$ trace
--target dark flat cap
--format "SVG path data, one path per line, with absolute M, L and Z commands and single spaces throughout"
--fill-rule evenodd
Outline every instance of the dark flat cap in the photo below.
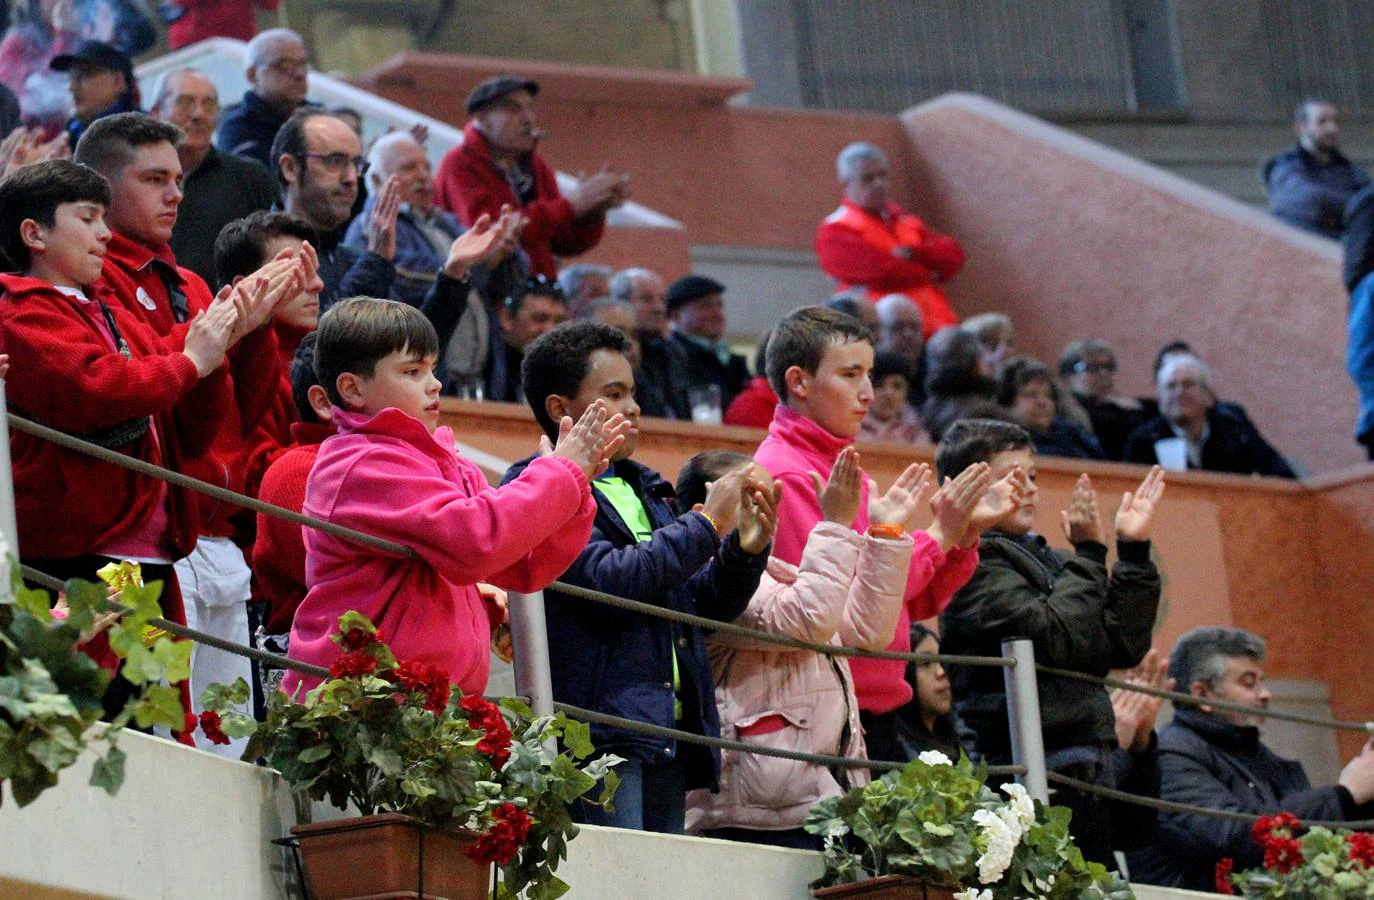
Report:
M 724 285 L 708 277 L 696 275 L 689 275 L 675 281 L 668 289 L 666 295 L 666 305 L 669 311 L 683 304 L 714 294 L 723 294 L 726 289 Z
M 538 94 L 539 84 L 535 80 L 506 75 L 502 75 L 485 80 L 474 88 L 468 95 L 465 106 L 467 114 L 471 115 L 490 105 L 496 101 L 518 90 L 526 90 L 533 96 Z
M 132 62 L 128 56 L 114 47 L 101 42 L 88 40 L 81 43 L 74 52 L 54 57 L 50 63 L 50 69 L 57 71 L 67 71 L 78 65 L 87 65 L 123 73 L 133 86 L 133 69 Z

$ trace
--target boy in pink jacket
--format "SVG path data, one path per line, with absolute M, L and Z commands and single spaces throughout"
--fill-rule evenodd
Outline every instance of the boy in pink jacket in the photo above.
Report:
M 491 629 L 504 612 L 484 602 L 476 586 L 479 581 L 522 592 L 541 589 L 567 568 L 586 544 L 596 509 L 588 484 L 621 442 L 627 425 L 621 416 L 609 420 L 603 404 L 588 409 L 578 422 L 564 418 L 556 446 L 542 439 L 543 455 L 531 463 L 522 477 L 499 490 L 491 489 L 478 466 L 458 455 L 450 429 L 438 427 L 440 384 L 433 373 L 439 350 L 435 329 L 421 313 L 403 303 L 356 297 L 337 304 L 320 320 L 315 363 L 319 379 L 333 404 L 338 433 L 324 441 L 307 483 L 304 513 L 414 548 L 415 559 L 364 546 L 313 529 L 305 528 L 307 594 L 294 615 L 290 638 L 290 657 L 328 667 L 339 657 L 331 637 L 343 612 L 358 610 L 377 625 L 399 659 L 435 665 L 466 694 L 484 692 L 489 671 Z M 314 687 L 319 681 L 292 672 L 282 682 L 287 694 Z
M 874 348 L 870 331 L 857 319 L 824 307 L 803 307 L 786 316 L 771 335 L 766 362 L 767 376 L 780 397 L 769 432 L 753 457 L 783 486 L 773 556 L 797 565 L 812 531 L 823 518 L 815 487 L 821 472 L 830 472 L 843 450 L 853 444 L 873 398 Z M 980 534 L 1014 512 L 1024 476 L 1014 471 L 993 486 L 988 466 L 976 464 L 945 483 L 932 498 L 933 522 L 917 531 L 916 515 L 892 530 L 910 533 L 914 543 L 902 605 L 885 650 L 910 651 L 909 624 L 937 615 L 971 576 L 978 563 L 977 544 Z M 911 700 L 913 690 L 904 678 L 905 663 L 899 660 L 855 659 L 851 664 L 869 758 L 887 761 L 906 761 L 895 736 L 894 711 Z M 869 532 L 869 480 L 862 476 L 861 501 L 851 527 L 861 534 Z

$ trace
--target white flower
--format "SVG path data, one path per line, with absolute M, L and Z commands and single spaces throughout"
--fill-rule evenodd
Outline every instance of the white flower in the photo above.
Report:
M 993 900 L 993 895 L 991 891 L 986 889 L 980 890 L 972 888 L 954 893 L 954 900 Z
M 1019 821 L 1011 810 L 1004 808 L 1000 813 L 984 809 L 976 810 L 972 819 L 983 829 L 987 842 L 987 850 L 977 861 L 980 884 L 993 884 L 999 880 L 1011 863 L 1015 849 L 1021 839 L 1022 833 Z
M 1035 822 L 1035 814 L 1034 803 L 1027 791 L 1022 785 L 1013 782 L 1003 786 L 1002 790 L 1010 796 L 1010 806 L 1015 812 L 1022 830 L 1030 828 Z
M 922 751 L 918 756 L 918 760 L 928 765 L 952 765 L 950 758 L 940 751 L 932 750 Z

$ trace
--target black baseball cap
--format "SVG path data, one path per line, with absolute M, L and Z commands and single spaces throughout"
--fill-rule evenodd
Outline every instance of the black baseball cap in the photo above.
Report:
M 68 71 L 77 65 L 87 65 L 123 73 L 130 86 L 134 85 L 132 61 L 128 56 L 113 46 L 98 41 L 88 40 L 81 43 L 74 52 L 60 55 L 52 59 L 50 66 L 52 70 L 61 72 Z
M 500 99 L 518 90 L 527 90 L 533 97 L 539 93 L 539 84 L 535 80 L 507 75 L 501 75 L 486 80 L 475 87 L 468 95 L 465 106 L 467 114 L 471 115 L 485 108 Z

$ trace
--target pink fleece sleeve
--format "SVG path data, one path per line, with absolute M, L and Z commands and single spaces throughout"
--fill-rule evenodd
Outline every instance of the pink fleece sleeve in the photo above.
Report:
M 524 557 L 506 569 L 492 576 L 491 582 L 505 589 L 525 593 L 543 589 L 565 572 L 588 544 L 597 510 L 597 505 L 583 473 L 573 462 L 561 457 L 546 457 L 557 464 L 561 464 L 582 481 L 583 501 L 569 520 Z M 524 477 L 523 473 L 506 487 L 511 486 Z
M 823 519 L 818 499 L 808 477 L 785 473 L 776 479 L 784 487 L 778 511 L 778 524 L 773 544 L 772 555 L 792 565 L 800 565 L 812 529 Z
M 954 594 L 970 580 L 978 564 L 979 556 L 976 546 L 971 549 L 953 548 L 937 562 L 925 588 L 915 593 L 911 593 L 912 581 L 908 582 L 907 605 L 911 621 L 920 621 L 938 615 L 948 605 Z M 920 534 L 924 536 L 935 553 L 941 553 L 938 545 L 923 532 L 918 532 L 918 553 L 920 545 Z M 917 564 L 913 559 L 913 575 Z

